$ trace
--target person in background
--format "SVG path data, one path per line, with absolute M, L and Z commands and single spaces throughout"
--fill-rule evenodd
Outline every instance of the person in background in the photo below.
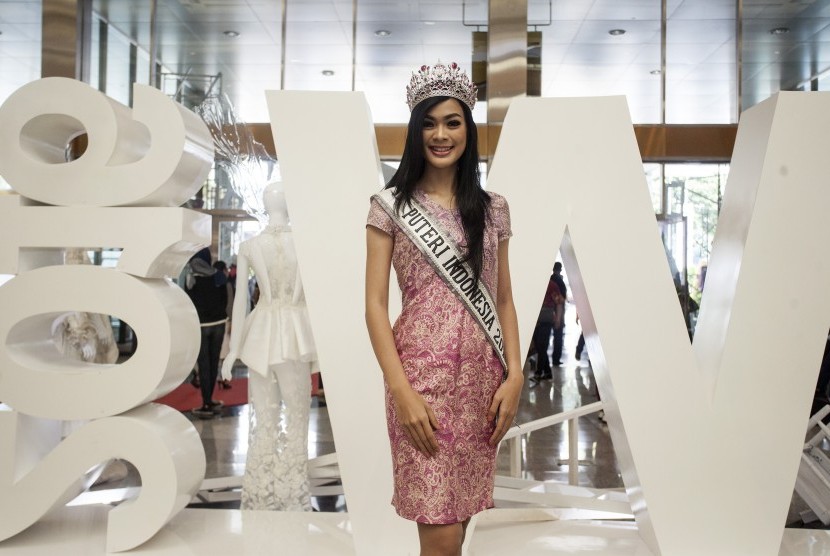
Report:
M 554 327 L 558 302 L 561 295 L 558 285 L 551 276 L 548 283 L 533 335 L 533 342 L 537 359 L 536 369 L 533 380 L 552 379 L 552 370 L 548 350 L 550 342 L 551 333 Z
M 562 267 L 562 262 L 556 261 L 553 267 L 553 273 L 549 281 L 557 286 L 552 293 L 554 300 L 555 307 L 553 329 L 553 340 L 552 365 L 557 367 L 562 365 L 561 357 L 563 348 L 564 330 L 565 303 L 567 298 L 567 287 L 561 275 Z
M 188 264 L 190 271 L 185 282 L 185 290 L 195 306 L 199 318 L 201 330 L 201 344 L 197 362 L 200 388 L 202 397 L 202 406 L 193 410 L 193 415 L 203 419 L 209 419 L 220 413 L 223 407 L 223 402 L 212 399 L 219 371 L 219 358 L 228 318 L 229 297 L 227 275 L 222 264 L 223 270 L 218 270 L 211 265 L 211 255 L 209 249 L 205 248 L 192 257 Z

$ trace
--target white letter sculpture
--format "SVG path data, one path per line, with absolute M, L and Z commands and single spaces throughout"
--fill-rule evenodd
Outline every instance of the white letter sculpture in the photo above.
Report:
M 362 93 L 332 93 L 300 91 L 269 92 L 267 97 L 276 147 L 281 166 L 297 255 L 327 397 L 339 466 L 352 525 L 356 553 L 362 555 L 403 554 L 417 549 L 416 530 L 396 515 L 390 504 L 392 492 L 392 467 L 386 428 L 382 377 L 371 350 L 364 322 L 363 269 L 365 258 L 365 221 L 369 207 L 369 196 L 382 188 L 381 168 L 368 106 Z M 303 125 L 300 111 L 311 108 L 317 112 L 311 118 L 319 125 L 326 121 L 327 132 L 315 138 L 311 129 Z M 320 164 L 319 153 L 326 153 L 326 164 Z M 310 162 L 315 168 L 303 168 Z
M 510 192 L 515 238 L 513 273 L 521 280 L 534 275 L 543 284 L 547 268 L 528 260 L 540 252 L 539 242 L 553 251 L 565 235 L 562 250 L 624 480 L 641 536 L 656 555 L 778 555 L 793 489 L 818 370 L 830 321 L 830 255 L 827 251 L 830 229 L 824 213 L 830 204 L 830 190 L 825 186 L 830 164 L 823 147 L 830 141 L 830 96 L 826 93 L 781 93 L 746 112 L 741 120 L 694 345 L 690 345 L 654 218 L 632 127 L 623 98 L 567 99 L 522 99 L 512 103 L 488 183 L 497 191 Z M 524 293 L 541 289 L 542 285 L 517 288 L 524 315 L 538 298 L 526 299 Z M 545 222 L 542 231 L 532 222 Z
M 109 512 L 107 551 L 128 550 L 146 541 L 190 501 L 204 478 L 205 455 L 198 433 L 184 416 L 169 407 L 148 403 L 177 387 L 192 368 L 200 345 L 198 318 L 189 298 L 166 277 L 177 274 L 193 252 L 210 242 L 210 217 L 177 207 L 201 188 L 213 158 L 211 134 L 199 118 L 151 87 L 135 85 L 135 110 L 131 111 L 79 81 L 48 77 L 20 88 L 0 108 L 0 172 L 20 195 L 0 197 L 0 273 L 18 275 L 0 287 L 0 399 L 13 409 L 0 413 L 0 541 L 32 525 L 52 507 L 70 500 L 86 487 L 85 473 L 99 463 L 116 457 L 132 462 L 141 474 L 142 488 L 137 498 Z M 111 365 L 64 359 L 52 343 L 50 326 L 56 317 L 71 310 L 115 315 L 131 325 L 140 341 L 136 352 L 126 363 Z M 124 249 L 116 269 L 76 265 L 61 266 L 61 252 L 66 248 L 116 247 Z M 89 145 L 81 157 L 68 163 L 63 155 L 71 139 L 86 131 Z M 61 442 L 54 420 L 93 420 Z
M 511 104 L 488 185 L 509 198 L 512 216 L 511 267 L 522 338 L 527 342 L 556 251 L 564 236 L 563 252 L 623 475 L 642 538 L 656 555 L 777 555 L 796 474 L 816 376 L 830 321 L 830 231 L 825 212 L 830 203 L 830 160 L 824 151 L 830 142 L 830 100 L 827 93 L 782 93 L 748 111 L 741 122 L 694 347 L 690 346 L 658 231 L 624 97 L 569 99 L 517 99 Z M 391 475 L 384 421 L 381 381 L 363 325 L 362 275 L 368 195 L 380 188 L 377 154 L 368 113 L 361 93 L 267 92 L 272 125 L 295 227 L 296 243 L 326 385 L 340 465 L 358 554 L 400 553 L 413 546 L 414 528 L 398 525 L 390 505 Z M 337 287 L 331 287 L 331 268 L 337 269 Z

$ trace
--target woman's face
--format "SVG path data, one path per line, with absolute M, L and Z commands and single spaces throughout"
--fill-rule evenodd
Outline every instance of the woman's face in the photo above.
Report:
M 424 156 L 427 164 L 439 169 L 455 166 L 462 155 L 466 147 L 467 128 L 462 107 L 459 101 L 455 99 L 448 99 L 431 108 L 427 113 L 423 125 Z

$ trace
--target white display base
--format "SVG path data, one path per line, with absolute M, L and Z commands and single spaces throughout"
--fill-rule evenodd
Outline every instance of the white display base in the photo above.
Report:
M 153 539 L 126 554 L 177 556 L 289 554 L 293 556 L 351 556 L 355 554 L 350 529 L 348 513 L 312 513 L 195 509 L 180 511 Z M 466 556 L 502 556 L 509 554 L 561 556 L 585 553 L 594 556 L 653 556 L 638 536 L 636 526 L 632 521 L 556 520 L 554 511 L 548 510 L 552 521 L 501 522 L 497 512 L 492 514 L 482 514 L 469 541 Z M 0 554 L 20 556 L 60 554 L 64 556 L 105 554 L 105 530 L 107 507 L 98 505 L 60 509 L 18 535 L 0 543 Z M 779 556 L 798 556 L 830 553 L 830 530 L 786 529 Z

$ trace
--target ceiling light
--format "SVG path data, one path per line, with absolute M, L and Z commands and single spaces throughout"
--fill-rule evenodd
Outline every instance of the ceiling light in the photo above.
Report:
M 387 37 L 391 35 L 391 31 L 384 29 L 379 29 L 381 30 L 376 30 L 374 34 L 379 37 Z
M 612 29 L 608 31 L 608 35 L 609 34 L 613 36 L 618 36 L 622 35 L 626 33 L 626 29 Z
M 655 70 L 651 70 L 650 73 L 652 75 L 659 75 L 661 74 L 661 70 L 659 69 L 653 69 Z
M 434 25 L 437 23 L 434 21 L 424 21 L 423 24 L 426 25 Z
M 324 70 L 321 71 L 322 75 L 328 77 L 332 76 L 336 73 L 332 70 L 328 69 Z
M 222 33 L 227 36 L 234 38 L 239 36 L 241 34 L 237 31 L 233 30 L 226 30 Z
M 787 27 L 777 27 L 770 30 L 770 34 L 775 35 L 782 35 L 788 33 L 790 29 Z

